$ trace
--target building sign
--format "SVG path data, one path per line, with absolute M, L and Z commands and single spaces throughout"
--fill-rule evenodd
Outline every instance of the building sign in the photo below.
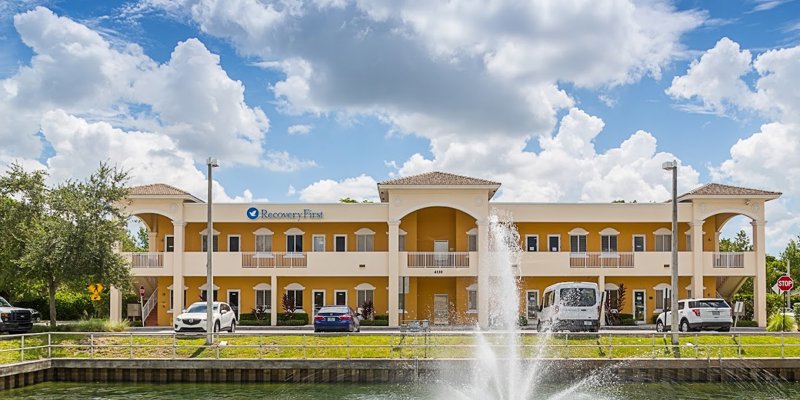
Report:
M 323 219 L 323 211 L 314 211 L 310 209 L 303 209 L 302 212 L 298 212 L 270 211 L 266 209 L 259 209 L 255 207 L 251 207 L 246 212 L 247 217 L 252 220 L 261 219 L 289 219 L 293 220 L 312 219 Z

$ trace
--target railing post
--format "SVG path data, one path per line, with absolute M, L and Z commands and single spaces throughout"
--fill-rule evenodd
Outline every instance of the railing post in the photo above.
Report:
M 129 335 L 129 358 L 132 359 L 133 359 L 133 332 L 130 332 Z
M 48 359 L 51 359 L 52 357 L 52 353 L 51 349 L 52 343 L 51 338 L 51 334 L 49 331 L 47 335 L 48 340 L 48 344 L 47 348 L 48 352 Z
M 21 335 L 20 344 L 20 362 L 24 362 L 25 358 L 24 360 L 25 339 L 25 334 Z
M 609 334 L 609 359 L 614 358 L 612 357 L 613 349 L 613 334 Z
M 263 335 L 259 334 L 259 359 L 263 359 Z
M 303 359 L 307 359 L 307 355 L 306 340 L 307 338 L 305 334 L 303 334 Z
M 346 359 L 350 360 L 350 336 L 349 333 L 346 337 Z
M 784 357 L 784 343 L 785 345 L 784 336 L 784 332 L 781 332 L 781 359 L 785 358 Z
M 172 335 L 172 357 L 173 359 L 177 358 L 177 336 L 175 332 L 173 332 Z
M 94 335 L 92 332 L 90 335 L 90 358 L 94 359 Z
M 651 334 L 652 342 L 652 358 L 655 359 L 656 357 L 656 343 L 655 334 Z
M 699 358 L 699 334 L 696 334 L 695 337 L 695 357 L 696 359 Z

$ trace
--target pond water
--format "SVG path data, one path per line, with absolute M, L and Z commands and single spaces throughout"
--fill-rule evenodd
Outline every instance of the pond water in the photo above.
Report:
M 74 383 L 45 383 L 0 393 L 0 399 L 32 400 L 115 399 L 194 399 L 206 398 L 223 399 L 273 399 L 290 400 L 323 399 L 358 400 L 374 399 L 385 400 L 441 399 L 469 398 L 469 393 L 435 384 L 419 385 L 277 384 L 96 384 Z M 589 399 L 596 400 L 651 399 L 655 398 L 670 399 L 739 399 L 746 400 L 800 399 L 800 383 L 728 383 L 721 384 L 619 384 L 608 387 L 565 393 L 564 387 L 543 385 L 531 399 Z

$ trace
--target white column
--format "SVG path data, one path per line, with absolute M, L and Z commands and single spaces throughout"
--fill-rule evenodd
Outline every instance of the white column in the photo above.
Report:
M 173 231 L 174 242 L 173 265 L 173 308 L 172 313 L 173 324 L 183 308 L 184 302 L 184 291 L 183 262 L 185 223 L 178 221 L 173 221 L 174 233 Z
M 478 318 L 481 329 L 489 329 L 489 311 L 490 279 L 488 267 L 488 243 L 489 239 L 488 235 L 489 229 L 488 221 L 483 220 L 479 220 L 475 223 L 478 225 L 478 292 Z
M 388 244 L 389 248 L 388 255 L 388 302 L 389 326 L 395 327 L 400 325 L 399 316 L 399 229 L 400 221 L 388 221 Z
M 155 231 L 149 231 L 147 232 L 148 242 L 148 252 L 156 252 L 157 250 L 157 232 Z
M 606 283 L 605 276 L 601 274 L 598 277 L 598 285 L 601 295 L 602 300 L 603 298 L 603 304 L 601 304 L 600 313 L 600 326 L 606 326 L 605 317 L 605 305 L 607 301 L 605 297 L 605 285 Z
M 720 231 L 716 231 L 714 235 L 714 252 L 718 252 L 720 251 L 719 244 L 720 240 L 720 236 L 721 232 Z
M 765 227 L 766 221 L 755 221 L 751 222 L 753 229 L 753 239 L 756 262 L 756 275 L 753 282 L 754 290 L 754 315 L 759 327 L 765 327 L 767 322 L 766 284 L 765 235 Z
M 703 255 L 703 233 L 702 229 L 703 225 L 703 220 L 696 220 L 691 223 L 692 247 L 693 272 L 692 279 L 692 297 L 699 298 L 705 297 L 703 281 L 704 276 Z M 672 294 L 680 299 L 680 293 Z
M 271 326 L 273 327 L 277 326 L 278 316 L 278 311 L 281 305 L 278 302 L 278 293 L 280 289 L 278 286 L 277 276 L 272 274 L 271 279 L 271 307 L 270 316 Z
M 111 285 L 109 289 L 110 291 L 110 313 L 109 318 L 111 322 L 118 322 L 122 320 L 122 300 L 120 292 L 115 286 Z

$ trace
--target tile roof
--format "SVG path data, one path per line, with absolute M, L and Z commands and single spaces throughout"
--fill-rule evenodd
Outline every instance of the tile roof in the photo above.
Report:
M 495 186 L 499 186 L 500 183 L 487 180 L 469 177 L 448 173 L 435 171 L 416 175 L 398 178 L 385 181 L 378 183 L 379 186 L 386 185 L 417 186 Z
M 163 195 L 172 196 L 193 196 L 189 193 L 166 184 L 149 184 L 147 185 L 135 186 L 130 188 L 129 195 L 146 195 L 165 196 Z
M 779 192 L 761 190 L 714 183 L 709 183 L 682 195 L 679 197 L 694 196 L 779 196 L 783 194 Z

